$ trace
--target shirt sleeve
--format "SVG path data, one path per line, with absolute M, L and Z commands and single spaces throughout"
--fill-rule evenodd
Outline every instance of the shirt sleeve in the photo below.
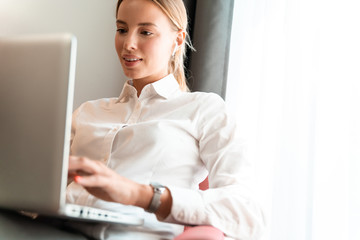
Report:
M 202 120 L 198 127 L 199 129 L 199 148 L 200 156 L 206 167 L 209 172 L 209 189 L 205 191 L 181 188 L 174 186 L 168 186 L 173 199 L 173 203 L 171 213 L 165 221 L 175 223 L 179 223 L 191 225 L 211 225 L 224 232 L 227 236 L 237 239 L 259 239 L 264 229 L 264 216 L 261 208 L 253 196 L 251 184 L 252 172 L 251 164 L 245 156 L 245 149 L 244 145 L 237 134 L 235 121 L 227 114 L 225 104 L 221 98 L 216 95 L 212 94 L 205 107 L 201 109 Z

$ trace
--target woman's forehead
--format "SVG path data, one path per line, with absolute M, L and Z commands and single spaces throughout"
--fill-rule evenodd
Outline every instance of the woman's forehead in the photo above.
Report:
M 120 4 L 117 16 L 117 24 L 148 26 L 154 26 L 161 29 L 168 27 L 172 28 L 172 24 L 170 20 L 164 12 L 154 3 L 150 0 L 125 0 Z
M 149 0 L 124 0 L 120 5 L 118 11 L 117 18 L 130 18 L 132 17 L 138 19 L 141 23 L 145 20 L 149 21 L 153 21 L 160 20 L 167 17 L 166 15 L 156 4 Z

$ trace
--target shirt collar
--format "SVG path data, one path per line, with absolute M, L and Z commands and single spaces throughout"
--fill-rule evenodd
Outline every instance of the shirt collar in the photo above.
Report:
M 173 75 L 174 74 L 170 74 L 165 77 L 153 83 L 146 85 L 143 89 L 141 93 L 140 98 L 146 98 L 154 95 L 158 95 L 166 99 L 168 99 L 177 92 L 181 91 L 178 83 Z M 135 96 L 137 95 L 137 91 L 136 90 L 132 85 L 132 80 L 128 80 L 124 85 L 123 89 L 119 97 L 117 102 L 127 102 L 131 96 Z
M 170 74 L 165 77 L 149 85 L 156 91 L 156 93 L 166 99 L 170 98 L 175 92 L 179 92 L 180 90 L 179 84 L 173 75 L 174 74 Z

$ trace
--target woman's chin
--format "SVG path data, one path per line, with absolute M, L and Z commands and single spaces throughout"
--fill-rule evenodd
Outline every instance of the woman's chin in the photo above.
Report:
M 140 75 L 141 74 L 135 73 L 132 71 L 124 71 L 124 75 L 129 79 L 139 79 L 143 77 Z

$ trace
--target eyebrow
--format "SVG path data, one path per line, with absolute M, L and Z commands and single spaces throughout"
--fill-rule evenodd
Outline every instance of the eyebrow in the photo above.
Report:
M 155 24 L 150 22 L 145 22 L 143 23 L 139 23 L 138 26 L 150 26 L 159 27 Z M 117 25 L 118 24 L 122 24 L 126 25 L 128 24 L 124 21 L 120 20 L 116 20 Z

